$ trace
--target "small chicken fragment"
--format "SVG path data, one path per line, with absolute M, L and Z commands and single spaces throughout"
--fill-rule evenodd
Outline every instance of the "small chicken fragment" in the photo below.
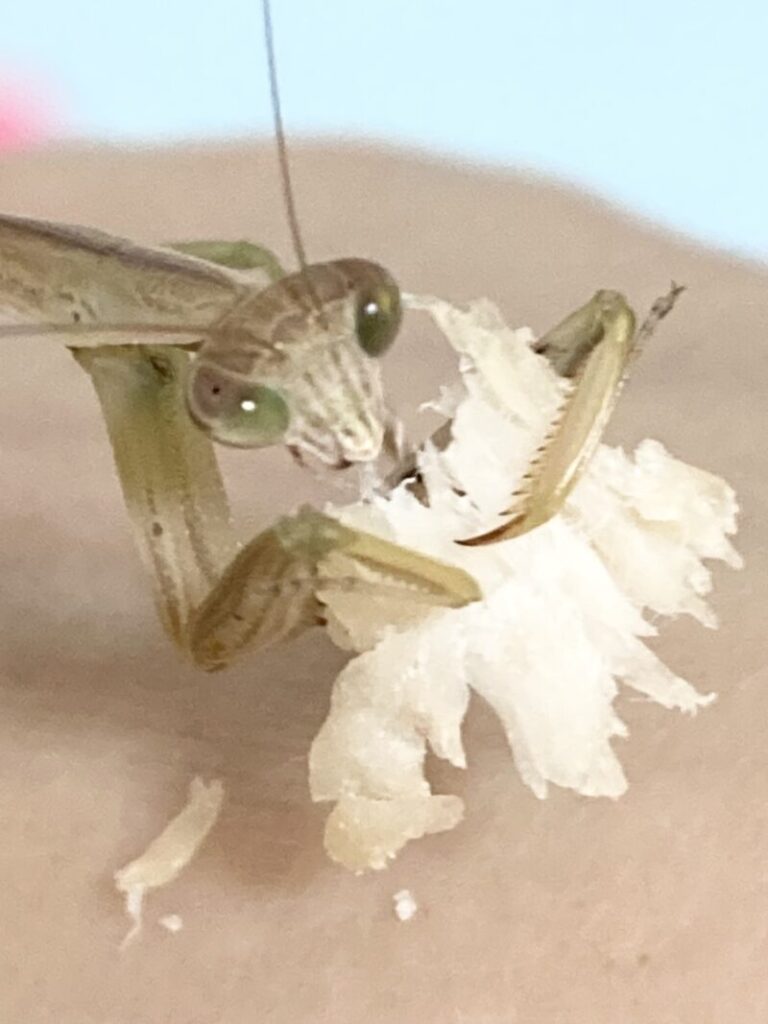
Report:
M 402 889 L 393 895 L 394 912 L 397 918 L 402 922 L 409 921 L 414 917 L 418 910 L 418 905 L 409 889 Z
M 133 924 L 121 944 L 121 950 L 134 940 L 141 931 L 143 900 L 147 890 L 161 887 L 176 878 L 196 853 L 216 821 L 223 803 L 224 789 L 221 780 L 214 780 L 207 784 L 197 776 L 190 783 L 188 801 L 182 810 L 173 818 L 140 856 L 115 872 L 114 879 L 117 890 L 124 894 L 126 911 Z

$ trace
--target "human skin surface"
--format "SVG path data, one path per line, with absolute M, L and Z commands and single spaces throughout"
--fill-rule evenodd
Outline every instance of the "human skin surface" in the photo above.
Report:
M 765 325 L 768 321 L 768 278 L 761 268 L 692 247 L 577 194 L 532 181 L 390 153 L 311 147 L 295 151 L 296 189 L 311 257 L 358 255 L 379 259 L 412 292 L 436 294 L 456 302 L 488 295 L 511 323 L 543 331 L 601 287 L 621 289 L 640 312 L 675 279 L 689 289 L 633 370 L 607 439 L 629 445 L 653 435 L 680 458 L 727 477 L 740 495 L 742 572 L 716 567 L 717 633 L 685 620 L 664 624 L 655 648 L 676 671 L 719 700 L 692 719 L 624 695 L 618 705 L 631 735 L 617 744 L 630 781 L 629 793 L 616 803 L 557 791 L 539 802 L 517 778 L 499 726 L 481 705 L 469 714 L 467 772 L 430 764 L 434 788 L 463 796 L 468 816 L 454 832 L 413 843 L 387 871 L 355 877 L 327 860 L 322 848 L 323 809 L 308 801 L 306 754 L 326 712 L 331 682 L 345 659 L 319 631 L 212 676 L 188 666 L 162 634 L 133 544 L 90 382 L 55 339 L 2 340 L 0 419 L 0 828 L 0 1017 L 5 1024 L 317 1024 L 423 1024 L 723 1024 L 763 1024 L 768 1018 L 768 674 L 765 621 L 768 575 Z M 145 241 L 251 237 L 291 260 L 272 148 L 166 151 L 69 150 L 7 157 L 0 166 L 0 208 L 8 212 L 89 225 Z M 143 934 L 125 952 L 117 949 L 128 927 L 111 874 L 141 851 L 183 804 L 194 774 L 222 778 L 227 790 L 222 814 L 199 854 L 176 882 L 148 896 Z M 302 500 L 337 494 L 277 452 L 225 452 L 224 462 L 244 536 Z M 387 360 L 387 386 L 406 422 L 455 370 L 446 345 L 414 314 Z M 407 887 L 420 906 L 412 921 L 397 921 L 391 896 Z M 184 930 L 172 935 L 156 922 L 171 912 L 183 916 Z

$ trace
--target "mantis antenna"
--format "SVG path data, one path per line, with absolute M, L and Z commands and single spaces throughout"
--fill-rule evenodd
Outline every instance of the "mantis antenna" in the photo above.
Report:
M 262 0 L 264 30 L 268 64 L 273 119 L 284 202 L 295 254 L 310 295 L 318 312 L 323 316 L 323 308 L 316 291 L 312 277 L 308 272 L 308 266 L 297 215 L 291 177 L 281 109 L 278 83 L 270 0 Z

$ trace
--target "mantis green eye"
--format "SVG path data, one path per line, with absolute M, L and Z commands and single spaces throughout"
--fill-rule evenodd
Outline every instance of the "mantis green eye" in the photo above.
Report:
M 356 313 L 356 322 L 355 326 L 357 338 L 361 347 L 369 356 L 377 357 L 383 354 L 391 345 L 399 329 L 402 313 L 399 289 L 394 284 L 382 285 L 362 292 L 359 297 Z
M 290 418 L 287 403 L 278 392 L 268 387 L 231 377 L 206 364 L 193 369 L 187 398 L 190 415 L 203 430 L 220 443 L 236 447 L 247 448 L 268 446 L 280 442 L 288 427 Z

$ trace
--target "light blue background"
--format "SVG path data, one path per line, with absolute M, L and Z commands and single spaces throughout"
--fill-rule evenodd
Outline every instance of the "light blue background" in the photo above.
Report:
M 768 256 L 768 60 L 768 5 L 764 2 L 665 0 L 447 0 L 273 0 L 283 107 L 289 135 L 332 133 L 411 143 L 424 149 L 541 170 L 586 186 L 672 227 L 743 253 Z M 134 140 L 268 133 L 270 118 L 259 0 L 19 0 L 4 7 L 0 32 L 0 72 L 23 72 L 54 87 L 72 135 Z

